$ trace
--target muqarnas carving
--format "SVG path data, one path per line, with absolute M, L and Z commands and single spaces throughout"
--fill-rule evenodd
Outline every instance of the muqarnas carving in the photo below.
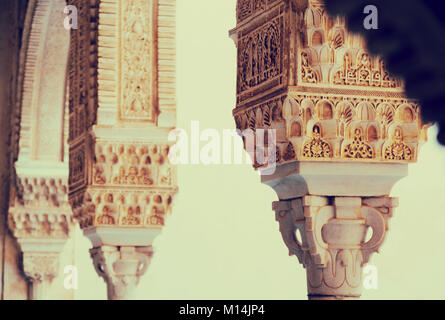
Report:
M 426 139 L 426 129 L 420 119 L 418 104 L 402 99 L 387 102 L 386 99 L 375 99 L 368 101 L 362 101 L 356 98 L 346 99 L 339 97 L 331 97 L 327 99 L 321 96 L 309 95 L 298 95 L 294 98 L 287 96 L 271 100 L 242 112 L 236 113 L 235 117 L 238 129 L 242 131 L 248 129 L 276 129 L 277 149 L 280 155 L 278 162 L 289 160 L 322 160 L 401 161 L 416 162 L 419 143 Z

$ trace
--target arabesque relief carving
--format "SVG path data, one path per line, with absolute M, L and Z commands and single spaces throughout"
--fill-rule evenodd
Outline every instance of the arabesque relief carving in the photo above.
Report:
M 402 84 L 399 80 L 392 78 L 386 70 L 382 59 L 368 55 L 361 37 L 348 33 L 344 19 L 328 17 L 321 1 L 309 0 L 306 6 L 297 5 L 290 1 L 267 2 L 267 5 L 257 6 L 257 1 L 238 1 L 238 16 L 253 16 L 254 8 L 262 8 L 262 14 L 251 19 L 238 20 L 237 28 L 231 32 L 236 34 L 238 53 L 238 93 L 237 106 L 233 112 L 238 129 L 276 129 L 278 163 L 299 160 L 322 160 L 415 162 L 417 158 L 419 145 L 426 140 L 426 125 L 421 121 L 418 102 L 404 98 Z M 286 156 L 290 143 L 296 155 L 292 157 Z M 254 167 L 262 167 L 255 162 Z
M 271 13 L 268 22 L 239 35 L 238 46 L 238 83 L 237 87 L 238 101 L 241 102 L 254 96 L 259 88 L 265 89 L 284 84 L 286 75 L 284 68 L 284 63 L 283 54 L 285 46 L 283 39 L 285 28 L 285 21 L 281 7 L 280 10 L 276 10 Z
M 154 115 L 154 80 L 156 76 L 155 62 L 153 20 L 157 18 L 153 13 L 155 0 L 137 0 L 132 2 L 128 1 L 122 1 L 122 37 L 121 35 L 122 69 L 126 71 L 122 73 L 122 85 L 123 89 L 122 93 L 121 116 L 124 119 L 137 119 L 152 120 Z

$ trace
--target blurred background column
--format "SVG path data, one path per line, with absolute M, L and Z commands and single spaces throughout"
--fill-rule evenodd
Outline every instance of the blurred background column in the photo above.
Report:
M 59 275 L 60 261 L 67 264 L 73 264 L 73 253 L 72 246 L 65 246 L 69 238 L 72 225 L 72 211 L 68 202 L 68 172 L 66 99 L 66 76 L 69 42 L 69 32 L 63 26 L 63 10 L 66 4 L 64 0 L 41 0 L 28 2 L 22 9 L 26 9 L 21 37 L 19 60 L 15 63 L 18 67 L 17 88 L 14 108 L 12 113 L 11 158 L 13 165 L 11 175 L 12 186 L 10 192 L 8 222 L 9 228 L 17 240 L 21 251 L 23 271 L 29 282 L 28 299 L 71 299 L 73 294 L 62 287 L 63 281 L 52 282 Z
M 93 247 L 90 252 L 97 272 L 107 282 L 109 299 L 133 299 L 132 291 L 149 265 L 152 254 L 152 243 L 163 227 L 165 215 L 171 211 L 172 199 L 177 190 L 175 167 L 169 163 L 168 155 L 170 144 L 167 138 L 176 121 L 175 96 L 175 0 L 140 0 L 130 1 L 108 0 L 73 0 L 68 3 L 76 7 L 79 16 L 78 29 L 72 29 L 69 71 L 69 142 L 70 148 L 69 197 L 75 216 L 87 237 L 91 240 Z

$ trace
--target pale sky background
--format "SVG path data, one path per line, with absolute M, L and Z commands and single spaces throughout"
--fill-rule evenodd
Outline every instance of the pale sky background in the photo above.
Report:
M 174 201 L 173 214 L 168 220 L 163 232 L 155 241 L 155 254 L 150 267 L 140 283 L 137 295 L 139 299 L 307 299 L 305 271 L 296 258 L 288 256 L 288 251 L 283 242 L 271 206 L 278 199 L 271 188 L 261 184 L 258 174 L 248 165 L 182 165 L 178 168 L 179 192 Z M 390 230 L 380 253 L 372 256 L 370 263 L 378 267 L 378 290 L 364 290 L 363 299 L 445 299 L 445 277 L 442 277 L 445 260 L 444 235 L 445 215 L 445 191 L 443 187 L 445 176 L 445 147 L 440 147 L 435 140 L 435 128 L 431 128 L 430 141 L 423 146 L 417 164 L 410 165 L 410 174 L 395 186 L 392 195 L 399 197 L 400 205 L 390 223 Z M 228 36 L 228 31 L 235 26 L 235 12 L 236 0 L 177 0 L 178 78 L 178 127 L 189 131 L 191 121 L 199 119 L 201 129 L 212 128 L 219 130 L 235 128 L 231 112 L 235 105 L 236 65 L 236 51 L 234 43 Z M 88 253 L 89 241 L 78 232 L 76 264 L 79 269 L 79 287 L 75 294 L 76 299 L 106 299 L 105 282 L 97 276 Z

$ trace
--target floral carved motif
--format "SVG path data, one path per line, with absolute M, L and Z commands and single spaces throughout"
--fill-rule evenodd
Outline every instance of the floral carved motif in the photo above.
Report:
M 302 81 L 306 83 L 317 83 L 318 81 L 318 77 L 316 73 L 312 68 L 310 64 L 309 57 L 309 56 L 306 52 L 302 52 L 301 55 L 301 65 Z
M 133 1 L 122 1 L 122 34 L 121 38 L 122 44 L 122 67 L 125 72 L 122 72 L 122 98 L 121 117 L 124 119 L 140 119 L 152 120 L 153 116 L 154 96 L 153 90 L 155 73 L 153 34 L 154 18 L 153 10 L 154 5 L 152 0 L 137 0 Z
M 385 148 L 384 152 L 384 156 L 386 160 L 398 160 L 409 161 L 413 159 L 414 155 L 412 150 L 407 144 L 403 142 L 402 134 L 400 129 L 396 129 L 395 134 L 390 145 Z
M 319 129 L 318 127 L 314 127 L 312 137 L 310 141 L 304 144 L 302 152 L 303 157 L 310 158 L 331 158 L 331 148 L 327 142 L 321 139 Z

